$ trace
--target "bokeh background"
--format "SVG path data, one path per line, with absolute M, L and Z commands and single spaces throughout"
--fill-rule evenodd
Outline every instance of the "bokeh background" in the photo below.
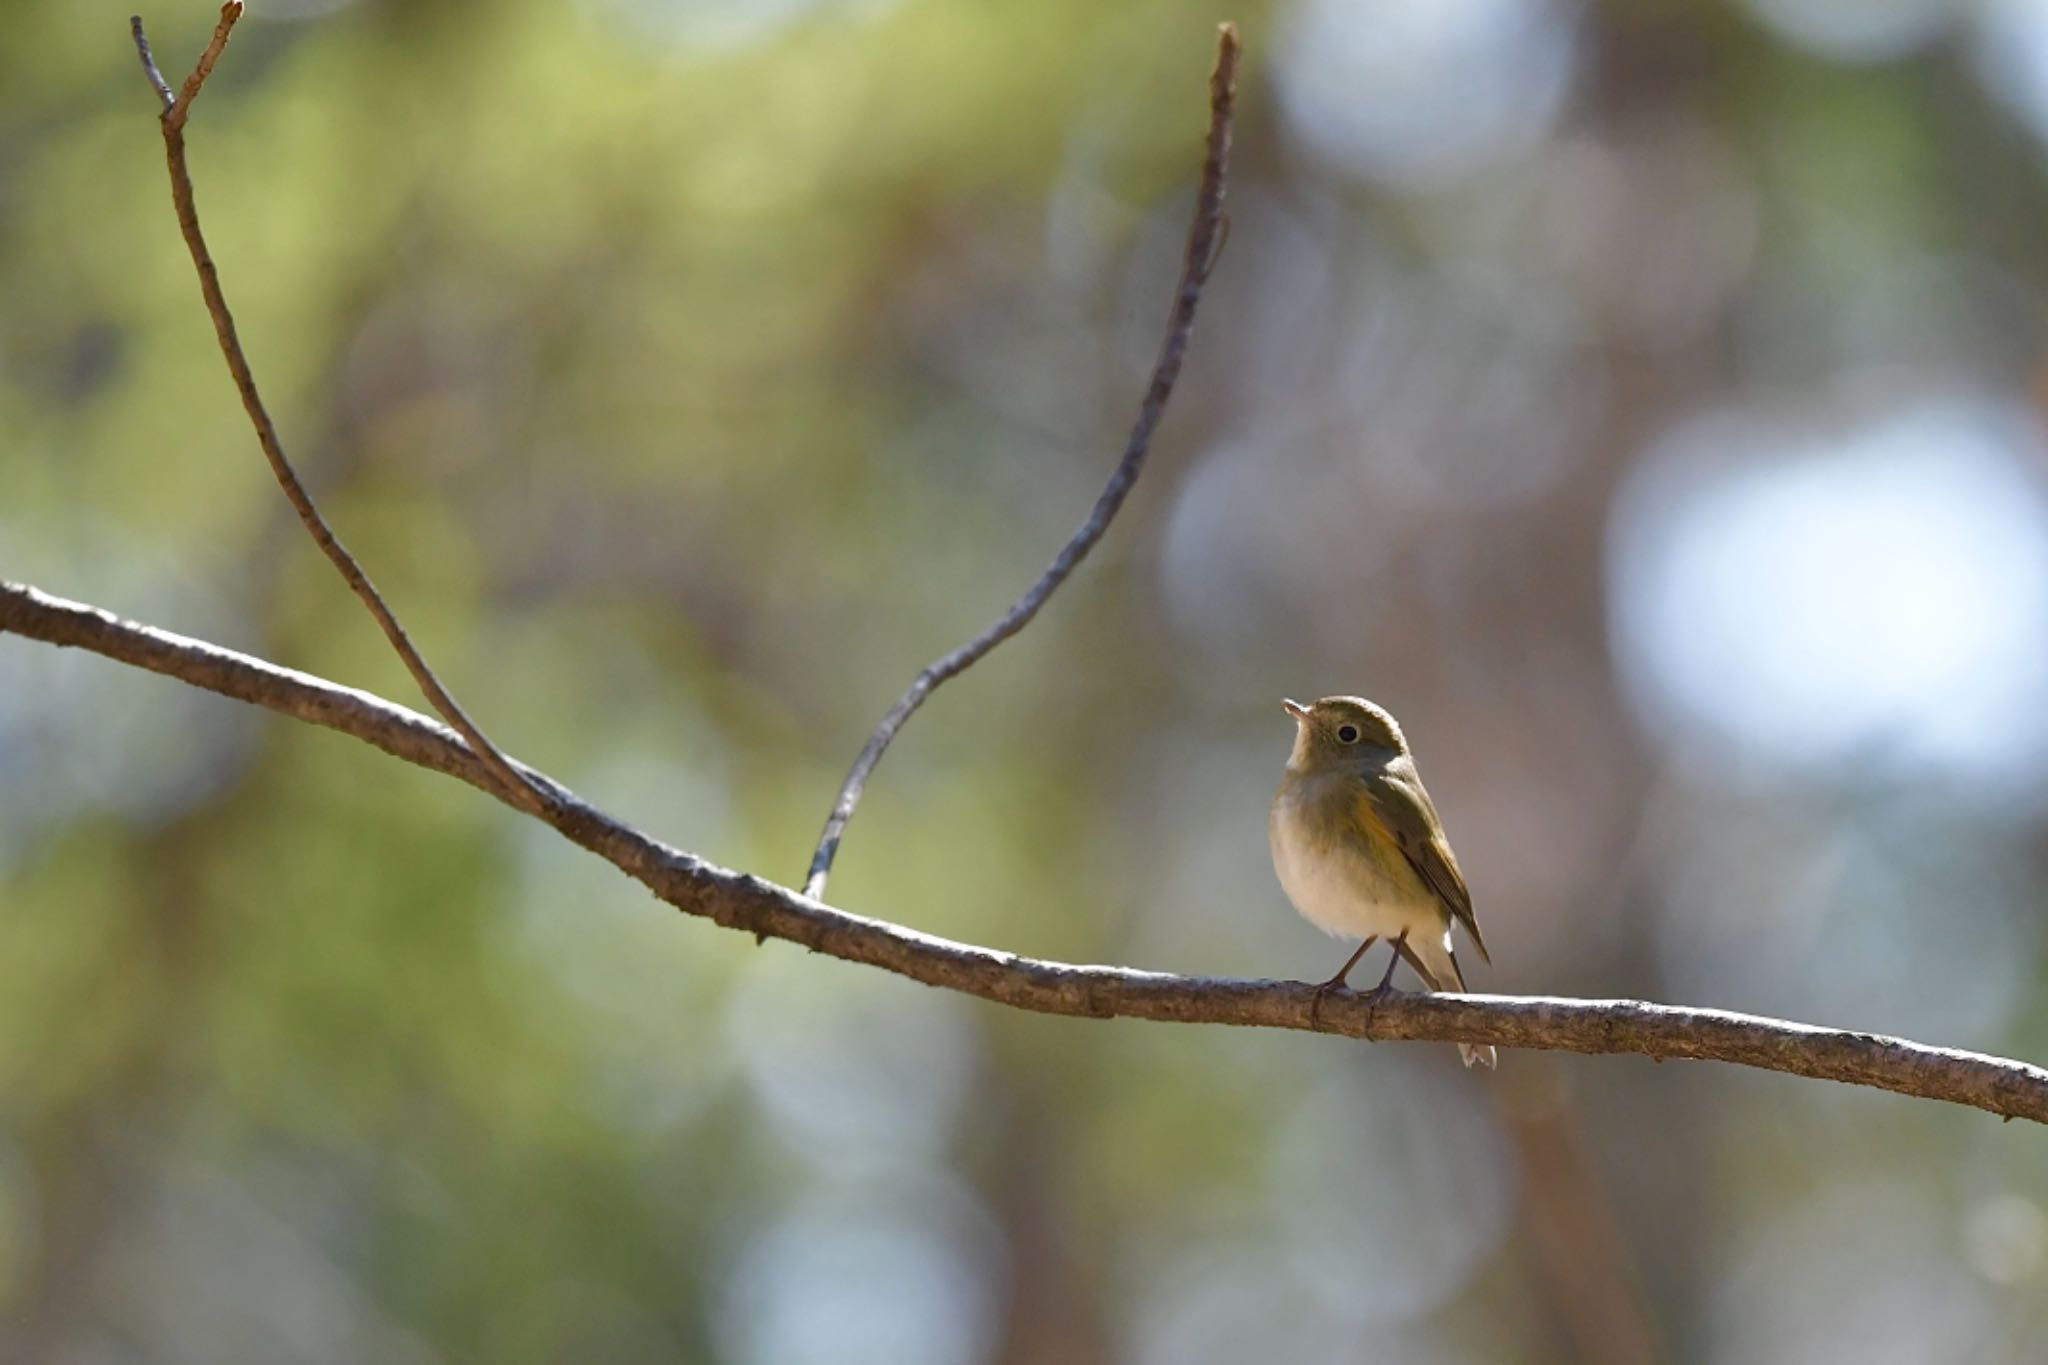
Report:
M 719 862 L 795 882 L 846 761 L 910 674 L 998 612 L 1076 525 L 1113 462 L 1156 349 L 1193 188 L 1215 20 L 1239 19 L 1247 42 L 1229 242 L 1152 464 L 1112 534 L 1032 630 L 938 696 L 879 769 L 831 886 L 846 907 L 1016 952 L 1176 971 L 1321 978 L 1347 951 L 1295 919 L 1270 876 L 1263 816 L 1290 737 L 1279 696 L 1364 691 L 1403 718 L 1468 872 L 1496 959 L 1482 989 L 1667 998 L 2048 1058 L 2048 7 L 2025 0 L 1249 0 L 1245 3 L 911 0 L 271 0 L 245 21 L 192 123 L 194 171 L 216 254 L 289 448 L 457 693 L 500 741 L 614 811 Z M 2048 1144 L 1979 1113 L 1723 1067 L 1507 1054 L 1497 1076 L 1465 1074 L 1449 1048 L 1022 1015 L 692 921 L 477 793 L 364 748 L 113 664 L 0 640 L 0 1357 L 32 1362 L 1126 1362 L 2005 1361 L 2031 1358 L 2048 1327 Z M 0 573 L 417 704 L 405 677 L 271 485 L 222 369 L 168 205 L 152 100 L 114 7 L 12 0 L 0 27 Z M 146 17 L 174 80 L 211 30 L 210 3 L 157 0 Z

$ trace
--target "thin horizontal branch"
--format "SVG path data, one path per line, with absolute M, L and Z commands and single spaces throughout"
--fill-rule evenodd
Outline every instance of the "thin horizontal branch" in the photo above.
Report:
M 1196 977 L 1042 961 L 947 940 L 844 912 L 752 875 L 725 869 L 661 843 L 598 810 L 543 774 L 522 766 L 519 772 L 551 798 L 545 820 L 686 914 L 1013 1007 L 1051 1014 L 1298 1029 L 1380 1040 L 1430 1040 L 1597 1054 L 1618 1053 L 1727 1062 L 1800 1076 L 1862 1085 L 2048 1123 L 2048 1070 L 2014 1060 L 1732 1012 L 1629 1001 L 1474 995 L 1397 995 L 1372 1008 L 1361 994 L 1335 992 L 1316 1007 L 1316 988 L 1300 982 Z M 452 729 L 383 699 L 11 583 L 0 583 L 0 632 L 83 649 L 363 740 L 396 758 L 454 776 L 504 801 L 502 789 Z
M 1032 585 L 997 620 L 972 639 L 921 670 L 878 723 L 844 779 L 816 846 L 804 890 L 811 897 L 822 897 L 839 845 L 869 778 L 897 733 L 936 688 L 970 667 L 1004 641 L 1021 632 L 1105 534 L 1138 478 L 1181 371 L 1204 287 L 1220 253 L 1228 224 L 1223 215 L 1241 44 L 1234 24 L 1219 25 L 1217 55 L 1210 79 L 1210 112 L 1202 170 L 1176 292 L 1156 365 L 1122 455 L 1087 518 Z
M 210 42 L 175 98 L 157 67 L 140 16 L 131 18 L 131 34 L 146 74 L 162 105 L 160 119 L 175 215 L 195 268 L 203 297 L 230 375 L 276 481 L 311 537 L 371 615 L 430 704 L 464 737 L 513 806 L 538 816 L 545 796 L 527 787 L 496 746 L 472 720 L 428 664 L 395 613 L 356 558 L 333 531 L 287 457 L 282 440 L 258 388 L 201 227 L 186 151 L 185 129 L 191 110 L 243 13 L 242 0 L 226 0 Z

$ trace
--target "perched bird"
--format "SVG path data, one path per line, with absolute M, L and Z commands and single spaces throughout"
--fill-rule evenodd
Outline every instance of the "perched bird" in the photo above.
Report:
M 1360 697 L 1331 696 L 1306 706 L 1289 699 L 1282 704 L 1298 726 L 1293 747 L 1269 816 L 1269 836 L 1276 872 L 1289 899 L 1306 919 L 1332 936 L 1361 936 L 1364 942 L 1318 992 L 1339 988 L 1361 956 L 1378 938 L 1388 938 L 1395 952 L 1374 995 L 1386 992 L 1397 964 L 1404 956 L 1430 989 L 1464 991 L 1465 982 L 1453 949 L 1452 928 L 1461 924 L 1484 960 L 1490 962 L 1463 877 L 1397 721 L 1385 709 Z M 1465 1065 L 1497 1065 L 1494 1047 L 1459 1044 Z

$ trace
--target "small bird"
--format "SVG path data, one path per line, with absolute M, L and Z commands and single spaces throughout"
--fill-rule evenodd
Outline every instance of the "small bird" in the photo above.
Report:
M 1383 936 L 1395 950 L 1374 996 L 1387 992 L 1395 967 L 1404 957 L 1431 990 L 1465 990 L 1465 982 L 1453 949 L 1453 925 L 1462 925 L 1484 960 L 1491 961 L 1473 913 L 1470 894 L 1400 727 L 1386 709 L 1357 696 L 1331 696 L 1306 706 L 1289 699 L 1282 704 L 1297 725 L 1295 741 L 1269 816 L 1269 839 L 1277 875 L 1290 901 L 1307 920 L 1334 937 L 1362 936 L 1364 941 L 1332 978 L 1318 986 L 1319 995 L 1342 986 L 1361 955 Z M 1497 1065 L 1495 1048 L 1460 1043 L 1464 1065 Z

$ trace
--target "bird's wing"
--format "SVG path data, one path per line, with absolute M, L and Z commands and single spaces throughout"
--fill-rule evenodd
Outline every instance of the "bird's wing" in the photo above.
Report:
M 1368 808 L 1359 811 L 1361 818 L 1373 818 L 1390 833 L 1415 872 L 1467 931 L 1484 960 L 1490 963 L 1490 957 L 1474 915 L 1469 889 L 1443 831 L 1432 801 L 1410 764 L 1404 761 L 1357 778 L 1357 799 Z

